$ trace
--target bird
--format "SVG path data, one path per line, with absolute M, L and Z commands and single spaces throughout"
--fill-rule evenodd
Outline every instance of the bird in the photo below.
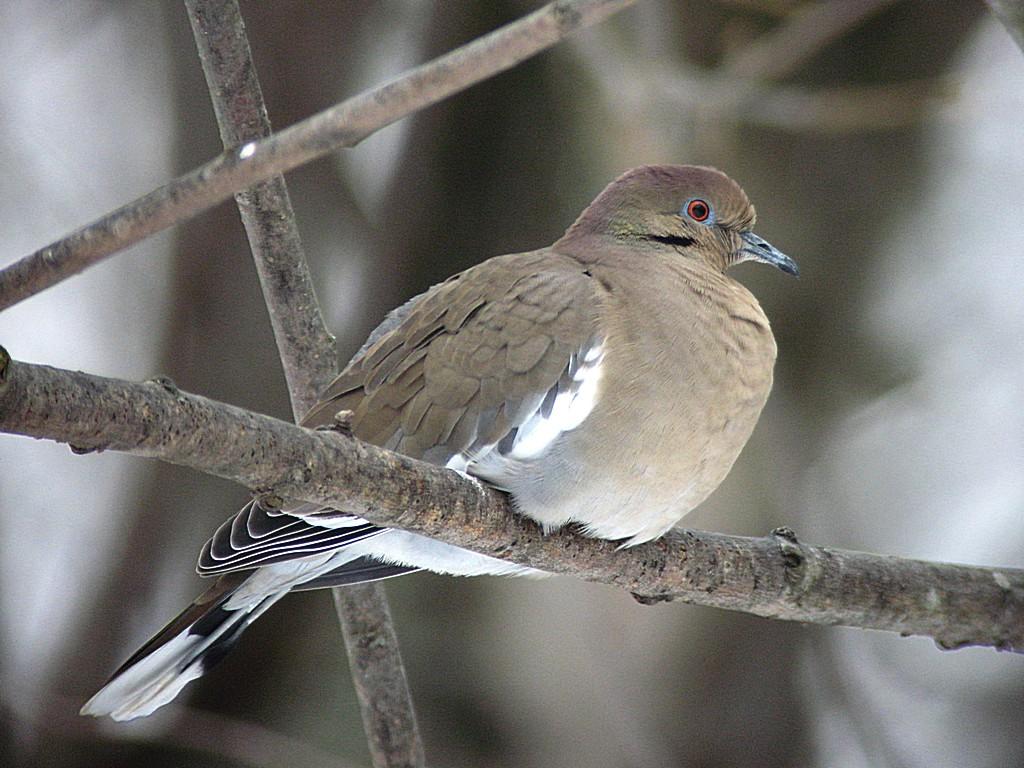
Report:
M 723 172 L 699 165 L 648 165 L 630 169 L 608 185 L 551 247 L 490 258 L 426 290 L 389 313 L 300 423 L 310 428 L 329 423 L 342 413 L 353 437 L 454 470 L 510 494 L 515 510 L 549 532 L 571 524 L 585 535 L 634 545 L 663 536 L 724 480 L 751 434 L 770 392 L 777 349 L 768 319 L 752 293 L 725 272 L 745 261 L 765 263 L 797 277 L 797 263 L 754 232 L 755 210 L 742 188 Z M 151 714 L 221 659 L 247 627 L 289 591 L 354 584 L 425 570 L 454 575 L 545 575 L 538 571 L 400 530 L 377 527 L 353 515 L 303 502 L 272 509 L 255 499 L 223 524 L 201 550 L 197 571 L 216 580 L 215 584 L 132 656 L 82 708 L 82 714 L 126 720 Z

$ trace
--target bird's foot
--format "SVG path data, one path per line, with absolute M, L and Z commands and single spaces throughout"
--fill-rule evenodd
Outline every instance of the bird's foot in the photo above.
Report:
M 676 599 L 676 595 L 666 594 L 642 594 L 633 592 L 635 593 L 630 593 L 635 600 L 642 605 L 655 605 L 661 603 L 670 602 Z
M 333 417 L 332 421 L 316 428 L 322 431 L 332 431 L 349 438 L 353 437 L 352 426 L 352 419 L 355 413 L 351 410 L 345 409 L 337 412 Z

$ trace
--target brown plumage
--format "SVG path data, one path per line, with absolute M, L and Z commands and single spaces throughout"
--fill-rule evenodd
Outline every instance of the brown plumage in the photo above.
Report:
M 796 275 L 794 262 L 751 232 L 756 213 L 740 186 L 715 169 L 689 166 L 645 166 L 628 172 L 609 185 L 554 245 L 540 250 L 492 258 L 434 287 L 391 312 L 302 422 L 320 426 L 347 409 L 355 437 L 475 476 L 509 492 L 519 511 L 550 529 L 577 522 L 587 534 L 634 544 L 660 536 L 719 486 L 752 432 L 770 389 L 776 348 L 769 324 L 755 298 L 724 271 L 745 259 L 765 262 Z M 382 578 L 423 568 L 454 574 L 527 573 L 527 569 L 399 531 L 380 529 L 343 513 L 300 504 L 278 513 L 251 503 L 219 529 L 200 555 L 202 575 L 228 574 L 221 583 L 134 656 L 82 711 L 124 719 L 146 714 L 167 701 L 225 651 L 248 624 L 288 591 Z
M 511 469 L 468 471 L 512 492 L 521 511 L 550 527 L 579 521 L 595 535 L 638 542 L 659 536 L 720 484 L 750 434 L 770 389 L 775 346 L 767 319 L 752 295 L 723 271 L 746 257 L 742 236 L 755 222 L 755 211 L 742 189 L 724 174 L 708 168 L 646 166 L 629 171 L 607 187 L 554 246 L 537 251 L 494 258 L 449 279 L 396 312 L 396 327 L 368 346 L 330 386 L 304 423 L 322 424 L 340 410 L 352 410 L 355 436 L 418 458 L 445 464 L 454 454 L 478 453 L 521 423 L 564 373 L 570 356 L 588 344 L 605 342 L 601 397 L 583 428 L 566 432 L 545 460 Z M 693 197 L 709 203 L 713 227 L 685 218 L 680 210 Z

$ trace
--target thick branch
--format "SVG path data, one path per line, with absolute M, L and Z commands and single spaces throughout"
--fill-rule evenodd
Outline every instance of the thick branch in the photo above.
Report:
M 474 550 L 541 569 L 619 586 L 647 599 L 679 598 L 688 602 L 752 613 L 760 616 L 830 625 L 844 625 L 932 637 L 944 648 L 981 644 L 1024 653 L 1024 570 L 935 563 L 802 545 L 787 530 L 759 539 L 691 531 L 622 551 L 612 543 L 565 532 L 544 536 L 534 524 L 514 514 L 505 495 L 466 480 L 455 473 L 330 432 L 312 431 L 182 392 L 165 380 L 138 384 L 0 359 L 0 430 L 70 443 L 78 450 L 117 450 L 177 463 L 239 482 L 249 487 L 327 505 L 365 517 L 378 524 L 403 528 Z
M 354 146 L 379 129 L 507 69 L 557 43 L 576 30 L 589 26 L 632 4 L 636 0 L 559 0 L 383 85 L 352 98 L 269 137 L 222 154 L 201 167 L 108 214 L 0 271 L 0 311 L 81 271 L 112 254 L 224 200 L 237 191 L 301 165 L 331 151 Z
M 247 232 L 287 381 L 295 420 L 300 421 L 337 371 L 334 340 L 327 330 L 315 294 L 284 177 L 280 175 L 234 195 Z M 383 585 L 375 583 L 334 589 L 334 596 L 372 761 L 377 768 L 415 768 L 426 763 L 397 637 Z M 271 135 L 271 128 L 237 0 L 185 0 L 225 149 Z

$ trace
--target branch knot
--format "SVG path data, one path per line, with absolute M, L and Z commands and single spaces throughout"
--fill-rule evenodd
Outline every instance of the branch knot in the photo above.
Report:
M 806 553 L 795 532 L 787 526 L 774 528 L 771 534 L 775 541 L 781 554 L 787 582 L 793 586 L 800 584 L 806 576 L 806 564 L 807 558 Z

